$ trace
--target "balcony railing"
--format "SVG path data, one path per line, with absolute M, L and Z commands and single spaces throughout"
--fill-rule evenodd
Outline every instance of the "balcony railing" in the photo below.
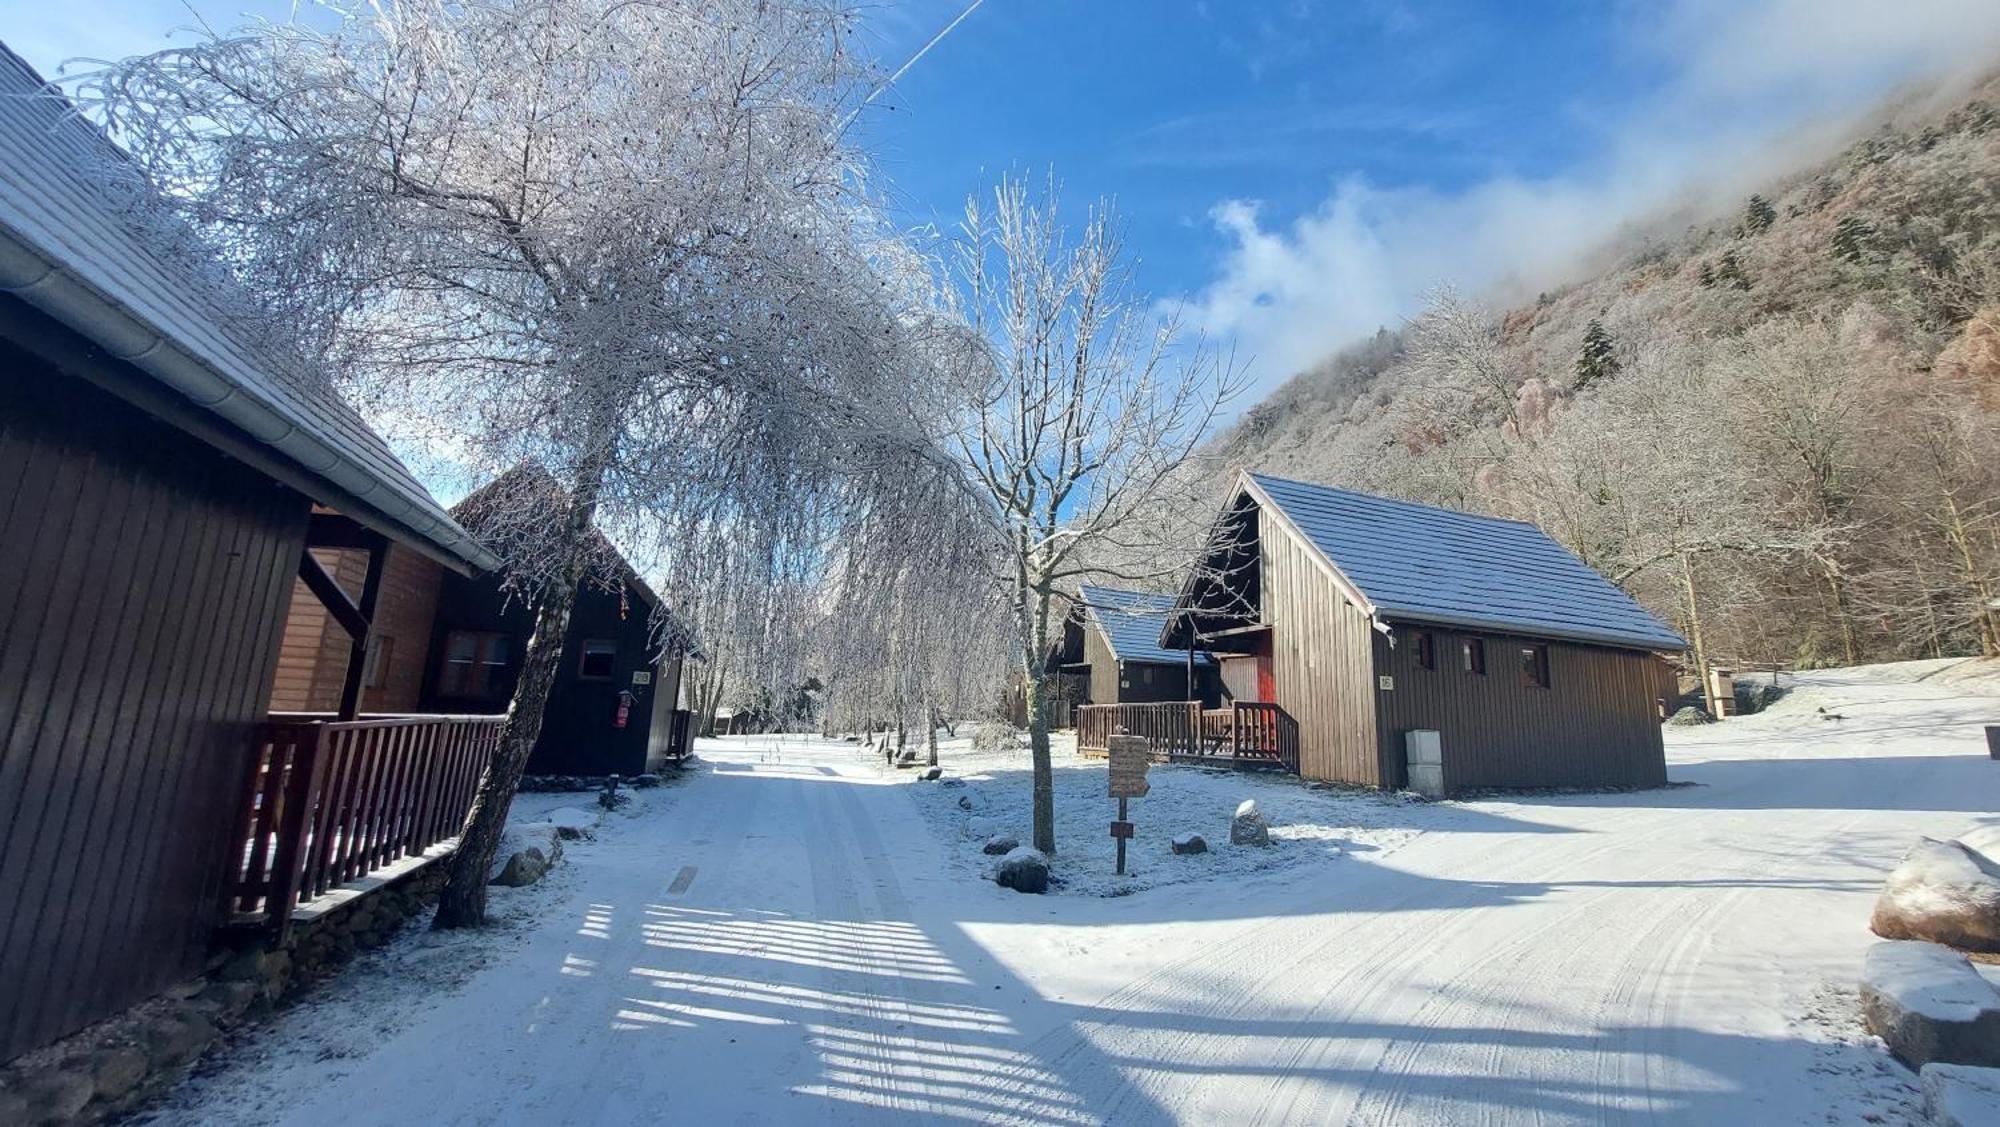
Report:
M 498 740 L 502 716 L 406 716 L 343 721 L 293 715 L 273 717 L 261 727 L 252 768 L 240 806 L 237 843 L 226 885 L 227 905 L 235 919 L 261 919 L 283 936 L 295 907 L 341 886 L 433 850 L 456 836 Z
M 1106 755 L 1109 735 L 1122 733 L 1147 738 L 1156 759 L 1218 763 L 1244 767 L 1278 768 L 1296 774 L 1300 766 L 1297 722 L 1277 704 L 1261 702 L 1234 702 L 1222 709 L 1203 709 L 1198 701 L 1155 703 L 1081 706 L 1076 711 L 1079 752 L 1088 755 Z

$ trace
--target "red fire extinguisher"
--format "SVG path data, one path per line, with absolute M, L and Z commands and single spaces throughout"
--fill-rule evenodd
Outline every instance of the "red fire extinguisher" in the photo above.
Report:
M 628 691 L 621 690 L 618 694 L 617 704 L 614 719 L 614 728 L 623 729 L 627 727 L 632 706 L 636 701 L 636 696 Z

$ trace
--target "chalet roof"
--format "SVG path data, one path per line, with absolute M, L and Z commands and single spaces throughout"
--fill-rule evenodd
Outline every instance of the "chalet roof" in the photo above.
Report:
M 1167 650 L 1159 644 L 1175 600 L 1175 596 L 1089 585 L 1079 587 L 1080 600 L 1087 614 L 1103 633 L 1117 660 L 1157 663 L 1185 663 L 1188 659 L 1187 650 Z M 1197 650 L 1194 659 L 1196 665 L 1207 665 L 1213 661 L 1210 654 Z
M 1531 523 L 1466 513 L 1259 474 L 1245 474 L 1255 493 L 1301 533 L 1359 593 L 1377 618 L 1466 627 L 1651 650 L 1685 650 L 1687 643 L 1636 601 Z
M 106 172 L 124 167 L 125 155 L 17 56 L 0 43 L 0 291 L 11 293 L 143 374 L 152 391 L 233 433 L 245 434 L 278 465 L 301 475 L 315 499 L 458 567 L 488 568 L 498 562 L 461 529 L 350 405 L 300 357 L 251 339 L 262 312 L 197 245 L 189 232 L 162 230 L 159 220 L 142 220 L 126 198 L 136 195 L 128 178 Z
M 452 507 L 450 515 L 488 545 L 498 545 L 518 537 L 546 537 L 563 502 L 560 484 L 543 466 L 524 461 L 478 487 Z M 670 648 L 677 648 L 698 659 L 705 657 L 689 626 L 644 579 L 625 556 L 601 530 L 593 527 L 594 572 L 583 581 L 611 591 L 614 577 L 650 613 L 658 610 L 663 617 L 661 641 Z M 546 503 L 523 503 L 523 494 L 534 499 L 546 495 Z

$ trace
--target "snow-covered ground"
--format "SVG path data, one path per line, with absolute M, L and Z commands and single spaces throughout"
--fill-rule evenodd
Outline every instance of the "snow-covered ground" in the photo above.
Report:
M 1020 896 L 982 880 L 985 821 L 1025 837 L 1020 760 L 947 745 L 943 760 L 967 785 L 921 783 L 852 746 L 799 738 L 703 741 L 699 772 L 578 850 L 495 931 L 464 940 L 414 934 L 270 1026 L 183 1093 L 161 1119 L 177 1123 L 1075 1122 L 1142 1123 L 1453 1123 L 1472 1122 L 1901 1123 L 1917 1114 L 1910 1077 L 1859 1029 L 1853 990 L 1875 890 L 1916 835 L 1951 836 L 2000 819 L 2000 764 L 1987 758 L 1978 725 L 2000 722 L 2000 677 L 1959 663 L 1815 673 L 1770 713 L 1668 734 L 1673 789 L 1424 803 L 1156 766 L 1149 797 L 1134 801 L 1136 892 L 1113 897 L 1101 765 L 1064 765 L 1057 895 Z M 1227 845 L 1228 813 L 1252 795 L 1281 828 L 1272 850 L 1254 855 Z M 1193 829 L 1209 837 L 1210 859 L 1167 856 L 1166 838 Z

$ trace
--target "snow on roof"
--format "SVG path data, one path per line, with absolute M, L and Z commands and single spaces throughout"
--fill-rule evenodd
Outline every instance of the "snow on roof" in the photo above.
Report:
M 1259 474 L 1246 474 L 1256 491 L 1301 533 L 1367 599 L 1378 618 L 1453 625 L 1653 650 L 1684 650 L 1688 643 L 1640 604 L 1532 524 L 1444 509 Z
M 456 524 L 365 421 L 302 358 L 250 341 L 239 326 L 261 314 L 247 295 L 230 291 L 216 263 L 165 249 L 168 241 L 119 201 L 122 192 L 106 169 L 119 168 L 125 156 L 19 57 L 0 43 L 0 290 L 11 292 L 190 402 L 257 440 L 283 460 L 369 510 L 354 513 L 346 500 L 335 507 L 369 524 L 371 516 L 426 547 L 478 568 L 497 562 Z
M 1187 650 L 1167 650 L 1159 644 L 1170 613 L 1175 603 L 1175 596 L 1089 585 L 1078 588 L 1087 613 L 1103 632 L 1114 656 L 1119 660 L 1159 663 L 1185 663 L 1188 659 Z M 1208 665 L 1214 660 L 1207 652 L 1197 650 L 1194 659 L 1196 665 Z

